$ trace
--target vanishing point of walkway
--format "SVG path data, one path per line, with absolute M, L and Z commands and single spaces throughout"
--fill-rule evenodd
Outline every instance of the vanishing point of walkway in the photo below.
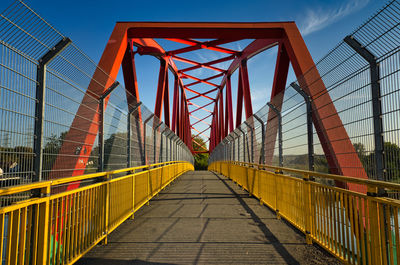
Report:
M 149 206 L 145 206 L 135 214 L 135 219 L 126 221 L 109 236 L 108 245 L 98 245 L 76 264 L 82 265 L 103 264 L 107 265 L 150 264 L 299 264 L 340 264 L 336 259 L 317 247 L 306 244 L 304 235 L 299 233 L 282 220 L 278 220 L 275 214 L 265 206 L 260 206 L 258 200 L 250 196 L 230 180 L 222 176 L 206 171 L 197 171 L 184 174 L 152 200 Z

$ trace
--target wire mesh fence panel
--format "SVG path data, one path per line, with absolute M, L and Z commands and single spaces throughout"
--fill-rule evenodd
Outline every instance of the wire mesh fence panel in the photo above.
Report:
M 282 156 L 283 166 L 303 169 L 307 169 L 307 163 L 313 163 L 312 167 L 315 171 L 396 182 L 400 182 L 400 126 L 399 122 L 400 102 L 400 85 L 399 81 L 400 61 L 400 1 L 391 1 L 342 41 L 302 76 L 283 91 L 272 98 L 270 103 L 259 110 L 252 118 L 258 118 L 265 123 L 265 135 L 260 135 L 259 130 L 255 130 L 256 143 L 264 141 L 265 158 L 262 163 L 279 166 L 279 155 Z M 238 138 L 236 129 L 234 133 L 230 133 L 224 142 L 225 150 L 239 149 L 238 156 L 227 155 L 217 146 L 210 156 L 210 162 L 215 161 L 218 156 L 222 160 L 244 161 L 240 141 L 234 140 Z M 282 151 L 279 150 L 279 113 L 281 115 Z M 253 157 L 259 156 L 259 149 L 253 148 Z M 311 116 L 313 126 L 308 127 L 307 120 Z M 276 108 L 276 112 L 272 110 L 271 105 Z M 307 109 L 308 101 L 311 107 Z
M 188 147 L 163 123 L 121 85 L 113 79 L 73 43 L 37 14 L 22 1 L 14 1 L 0 16 L 0 187 L 16 185 L 35 181 L 74 176 L 104 170 L 110 170 L 178 159 L 194 162 Z M 181 144 L 179 155 L 177 144 Z

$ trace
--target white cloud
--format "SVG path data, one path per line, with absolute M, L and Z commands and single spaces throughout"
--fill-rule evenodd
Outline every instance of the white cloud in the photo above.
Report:
M 302 34 L 304 36 L 317 31 L 321 30 L 329 25 L 334 23 L 348 15 L 364 7 L 368 4 L 369 0 L 350 0 L 350 1 L 336 8 L 328 9 L 323 8 L 319 7 L 313 7 L 312 9 L 308 9 L 305 14 L 304 20 L 299 22 L 299 27 Z

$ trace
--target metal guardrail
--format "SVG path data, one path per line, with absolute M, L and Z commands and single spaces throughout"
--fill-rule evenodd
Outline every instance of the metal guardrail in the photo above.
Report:
M 97 244 L 102 241 L 106 244 L 108 235 L 128 218 L 133 218 L 134 213 L 171 182 L 186 171 L 193 170 L 193 165 L 185 161 L 172 161 L 168 162 L 105 172 L 97 173 L 74 177 L 34 183 L 20 186 L 0 189 L 0 197 L 29 192 L 39 196 L 17 202 L 5 207 L 0 208 L 0 232 L 2 236 L 0 243 L 0 261 L 4 264 L 52 264 L 71 264 L 75 262 Z M 53 189 L 63 185 L 86 180 L 91 180 L 92 184 L 64 192 L 52 194 Z M 126 176 L 119 176 L 122 172 Z
M 208 168 L 230 178 L 257 198 L 271 209 L 276 212 L 278 218 L 283 218 L 305 234 L 308 244 L 317 243 L 342 261 L 349 264 L 397 264 L 400 260 L 400 228 L 399 223 L 400 201 L 379 196 L 378 190 L 382 189 L 400 192 L 400 184 L 320 173 L 312 171 L 300 170 L 250 163 L 227 161 L 219 161 L 211 164 Z M 367 188 L 368 193 L 364 194 L 347 190 L 340 187 L 344 182 L 361 185 Z M 326 185 L 330 182 L 338 185 Z

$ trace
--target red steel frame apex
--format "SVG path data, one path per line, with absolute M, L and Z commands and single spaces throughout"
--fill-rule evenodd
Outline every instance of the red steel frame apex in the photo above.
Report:
M 192 129 L 199 135 L 206 137 L 209 142 L 209 153 L 230 132 L 234 129 L 234 119 L 232 109 L 231 75 L 237 70 L 239 75 L 237 96 L 236 127 L 241 124 L 243 106 L 245 111 L 246 119 L 253 115 L 247 64 L 247 60 L 261 52 L 278 45 L 278 52 L 271 96 L 271 101 L 277 109 L 281 110 L 290 62 L 303 90 L 304 90 L 312 100 L 313 122 L 332 173 L 363 178 L 367 176 L 331 99 L 321 79 L 310 54 L 295 22 L 231 23 L 129 22 L 117 22 L 101 58 L 98 69 L 92 79 L 105 81 L 103 87 L 92 81 L 88 88 L 86 97 L 90 94 L 101 95 L 116 79 L 121 65 L 129 104 L 133 104 L 140 100 L 136 75 L 135 54 L 152 55 L 160 60 L 159 74 L 154 113 L 160 120 L 164 109 L 164 121 L 183 141 L 192 151 Z M 81 105 L 65 140 L 74 139 L 79 142 L 85 142 L 90 150 L 98 130 L 98 114 L 94 111 L 90 112 Z M 197 51 L 201 49 L 213 50 L 225 54 L 222 58 L 208 62 L 199 62 L 187 59 L 181 54 Z M 82 174 L 88 158 L 82 155 L 80 158 L 70 157 L 67 163 L 70 168 L 83 169 L 74 171 L 75 175 Z M 186 47 L 174 50 L 166 51 L 154 40 L 156 37 L 187 45 Z M 220 45 L 242 40 L 253 39 L 251 43 L 241 51 L 226 48 Z M 215 75 L 202 79 L 190 74 L 191 70 L 205 68 L 215 71 Z M 269 122 L 266 131 L 270 144 L 274 145 L 278 128 Z M 168 69 L 174 74 L 172 113 L 170 109 L 168 79 Z M 76 150 L 65 141 L 59 154 L 66 155 Z M 211 129 L 209 137 L 195 127 L 199 123 L 207 124 Z M 196 91 L 193 86 L 200 83 L 210 86 L 210 90 L 203 92 Z M 200 97 L 209 100 L 208 104 L 201 106 L 192 101 Z M 188 68 L 178 69 L 174 61 L 178 61 L 188 64 Z M 228 69 L 221 69 L 215 65 L 222 62 L 230 62 Z M 207 117 L 200 118 L 194 115 L 199 111 L 207 111 Z M 59 155 L 53 169 L 60 169 L 61 163 Z M 266 163 L 271 163 L 273 154 L 266 154 Z M 222 81 L 218 84 L 213 83 L 213 79 L 222 77 Z M 192 79 L 193 82 L 185 85 L 182 79 Z M 195 110 L 189 111 L 188 105 L 196 106 Z M 203 121 L 212 116 L 211 124 Z M 191 125 L 189 116 L 197 120 Z M 269 112 L 269 121 L 275 115 Z M 74 132 L 73 128 L 80 128 L 79 133 Z M 351 189 L 360 190 L 360 187 L 355 186 Z M 265 150 L 274 150 L 269 145 Z M 187 92 L 195 94 L 189 98 Z M 199 41 L 198 39 L 209 39 L 209 41 Z M 216 92 L 216 98 L 209 95 Z M 93 134 L 84 134 L 85 130 Z M 206 108 L 212 106 L 212 111 Z

